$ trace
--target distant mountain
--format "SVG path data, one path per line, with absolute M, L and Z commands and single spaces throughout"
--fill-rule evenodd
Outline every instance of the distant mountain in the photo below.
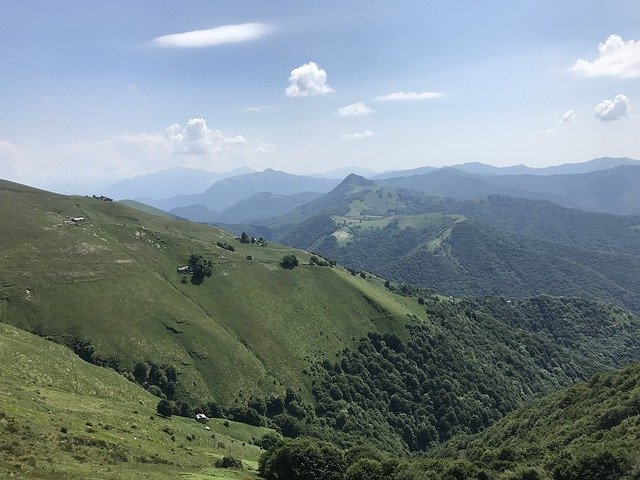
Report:
M 410 176 L 376 180 L 381 185 L 397 189 L 407 189 L 426 193 L 430 195 L 448 196 L 463 199 L 469 199 L 494 194 L 501 194 L 529 198 L 542 198 L 559 202 L 563 200 L 561 196 L 550 194 L 542 195 L 538 192 L 531 191 L 506 184 L 500 184 L 493 179 L 498 176 L 483 175 L 468 173 L 452 167 L 447 167 L 423 174 Z
M 246 199 L 240 201 L 221 212 L 215 222 L 229 224 L 248 223 L 262 225 L 275 218 L 288 213 L 298 207 L 323 196 L 323 193 L 311 192 L 305 192 L 289 195 L 276 195 L 269 192 L 260 192 Z
M 314 177 L 318 177 L 334 179 L 343 179 L 348 175 L 353 173 L 366 178 L 372 178 L 380 173 L 372 169 L 355 166 L 348 166 L 335 169 L 327 172 L 308 175 Z
M 469 162 L 443 167 L 443 169 L 452 168 L 468 173 L 483 175 L 521 175 L 526 174 L 539 175 L 587 173 L 599 170 L 603 170 L 625 165 L 640 165 L 640 160 L 623 157 L 616 158 L 612 157 L 601 157 L 589 161 L 576 163 L 569 163 L 546 167 L 532 167 L 522 164 L 501 167 L 479 162 Z M 424 174 L 439 169 L 434 167 L 426 166 L 408 170 L 397 170 L 387 171 L 371 178 L 378 180 L 387 179 L 397 177 L 404 177 Z
M 179 166 L 149 174 L 136 176 L 132 178 L 119 181 L 103 190 L 105 195 L 116 199 L 132 199 L 139 200 L 144 197 L 149 197 L 153 199 L 162 199 L 181 194 L 190 194 L 202 192 L 214 183 L 224 178 L 231 176 L 250 173 L 254 171 L 246 166 L 231 171 L 219 173 Z
M 512 166 L 499 167 L 478 162 L 471 162 L 454 165 L 452 167 L 469 173 L 491 175 L 519 175 L 523 174 L 542 175 L 565 174 L 587 173 L 600 170 L 604 170 L 624 165 L 640 165 L 640 161 L 624 157 L 617 158 L 609 157 L 601 157 L 589 161 L 577 163 L 569 163 L 546 167 L 532 167 L 521 164 Z
M 446 168 L 420 175 L 393 178 L 377 181 L 382 185 L 394 188 L 414 190 L 432 195 L 450 196 L 455 198 L 468 199 L 494 194 L 502 194 L 535 199 L 545 199 L 569 207 L 610 213 L 625 214 L 640 213 L 640 165 L 623 165 L 618 167 L 578 174 L 520 175 L 482 175 L 469 173 L 453 168 Z
M 396 190 L 357 176 L 350 176 L 331 192 L 279 218 L 270 225 L 272 237 L 278 241 L 317 252 L 358 270 L 367 270 L 396 281 L 421 285 L 451 295 L 476 294 L 499 294 L 519 297 L 540 294 L 550 294 L 599 298 L 640 311 L 640 216 L 620 216 L 565 208 L 546 201 L 494 195 L 472 200 L 434 197 L 407 190 Z
M 435 167 L 425 166 L 416 168 L 405 170 L 393 170 L 387 171 L 373 177 L 371 177 L 375 180 L 379 180 L 397 177 L 406 177 L 415 175 L 419 175 L 433 171 L 439 169 Z
M 245 224 L 262 225 L 277 217 L 285 214 L 299 206 L 321 197 L 323 193 L 311 192 L 306 192 L 290 195 L 275 195 L 269 192 L 260 192 L 229 207 L 221 212 L 216 212 L 201 204 L 175 208 L 170 212 L 176 216 L 198 222 L 226 224 Z
M 629 214 L 640 213 L 640 165 L 624 165 L 609 169 L 580 174 L 558 174 L 542 176 L 532 175 L 508 176 L 500 176 L 492 177 L 488 181 L 500 189 L 512 189 L 533 192 L 541 198 L 558 199 L 558 203 L 566 205 L 576 205 L 588 210 L 621 214 Z
M 261 172 L 256 172 L 226 178 L 215 183 L 200 194 L 190 195 L 179 195 L 165 200 L 157 201 L 150 200 L 152 205 L 166 211 L 170 211 L 176 208 L 194 205 L 203 205 L 213 211 L 222 211 L 240 201 L 248 198 L 252 195 L 262 192 L 270 192 L 275 195 L 291 195 L 306 192 L 315 192 L 326 193 L 338 184 L 339 180 L 297 175 L 271 169 L 267 169 Z

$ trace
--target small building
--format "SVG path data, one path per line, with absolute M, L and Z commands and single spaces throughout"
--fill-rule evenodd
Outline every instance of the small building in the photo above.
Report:
M 188 274 L 192 273 L 191 268 L 190 266 L 184 266 L 180 267 L 177 267 L 177 272 L 183 274 Z
M 78 224 L 83 222 L 86 220 L 85 217 L 68 217 L 68 219 L 67 223 L 74 224 Z
M 209 419 L 206 415 L 202 413 L 199 413 L 195 415 L 196 420 L 201 423 L 206 423 L 210 420 Z

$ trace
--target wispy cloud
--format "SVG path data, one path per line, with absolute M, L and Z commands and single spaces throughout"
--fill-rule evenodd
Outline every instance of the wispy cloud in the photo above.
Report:
M 604 100 L 595 107 L 594 110 L 595 115 L 602 121 L 613 121 L 627 116 L 629 108 L 629 101 L 626 95 L 620 94 L 615 97 L 614 100 Z
M 576 113 L 574 110 L 570 110 L 566 112 L 565 112 L 562 116 L 557 125 L 561 125 L 570 123 L 576 120 Z
M 369 130 L 365 130 L 364 132 L 360 133 L 346 133 L 342 134 L 342 138 L 347 141 L 362 140 L 373 137 L 375 135 L 373 131 Z
M 260 106 L 252 106 L 246 107 L 242 110 L 245 112 L 261 112 L 275 108 L 273 105 L 264 105 Z
M 385 95 L 379 96 L 373 99 L 375 101 L 420 101 L 436 99 L 444 97 L 444 93 L 440 92 L 423 92 L 419 93 L 415 92 L 395 92 Z
M 325 70 L 321 68 L 314 62 L 309 62 L 292 70 L 289 79 L 289 85 L 284 93 L 291 97 L 301 97 L 322 95 L 333 92 L 335 90 L 327 84 L 327 74 Z
M 225 44 L 245 42 L 258 39 L 268 34 L 272 29 L 270 26 L 260 23 L 255 22 L 235 25 L 225 25 L 210 29 L 202 30 L 197 30 L 161 36 L 154 38 L 151 42 L 152 45 L 166 48 L 197 48 L 217 46 Z
M 579 59 L 571 66 L 569 70 L 586 76 L 610 76 L 624 78 L 631 78 L 640 77 L 640 40 L 636 41 L 632 40 L 624 41 L 621 36 L 613 34 L 609 36 L 606 41 L 599 44 L 598 49 L 598 57 L 592 62 L 583 59 Z
M 362 102 L 358 102 L 353 104 L 341 107 L 337 110 L 336 115 L 341 116 L 362 116 L 370 114 L 375 111 Z

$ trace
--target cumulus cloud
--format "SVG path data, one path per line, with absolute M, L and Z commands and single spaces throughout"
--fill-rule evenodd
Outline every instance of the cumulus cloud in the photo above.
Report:
M 598 49 L 598 57 L 592 62 L 582 59 L 578 59 L 570 68 L 571 71 L 588 76 L 610 76 L 622 78 L 631 78 L 640 77 L 640 40 L 636 41 L 632 40 L 624 41 L 621 36 L 615 34 L 609 36 L 606 41 L 599 44 Z
M 322 95 L 334 92 L 334 89 L 329 86 L 327 82 L 327 75 L 326 71 L 318 67 L 317 63 L 309 62 L 292 70 L 289 79 L 289 85 L 285 92 L 287 96 L 294 97 L 301 97 Z
M 339 116 L 361 116 L 370 114 L 375 111 L 361 101 L 356 103 L 339 108 L 336 113 Z
M 558 124 L 559 125 L 570 123 L 576 120 L 576 112 L 573 110 L 569 110 L 563 114 Z
M 604 100 L 595 107 L 594 110 L 595 115 L 602 121 L 611 121 L 619 119 L 628 115 L 629 105 L 629 100 L 625 95 L 621 94 L 615 97 L 614 100 Z
M 441 92 L 423 92 L 419 93 L 415 92 L 394 92 L 389 94 L 376 97 L 373 101 L 419 101 L 435 99 L 442 98 L 445 94 Z
M 344 133 L 341 137 L 345 140 L 351 141 L 358 140 L 362 140 L 373 137 L 375 135 L 373 131 L 367 130 L 363 131 L 365 132 L 359 133 Z
M 260 23 L 250 23 L 231 25 L 225 25 L 210 29 L 190 31 L 186 32 L 161 36 L 154 38 L 151 42 L 152 45 L 166 48 L 198 48 L 215 46 L 232 43 L 237 43 L 255 40 L 268 34 L 271 30 L 270 26 Z
M 198 155 L 204 155 L 227 150 L 230 146 L 247 143 L 247 139 L 243 136 L 225 137 L 221 131 L 208 128 L 205 118 L 196 117 L 189 120 L 184 128 L 176 123 L 168 127 L 166 131 L 166 135 L 173 148 L 173 154 Z

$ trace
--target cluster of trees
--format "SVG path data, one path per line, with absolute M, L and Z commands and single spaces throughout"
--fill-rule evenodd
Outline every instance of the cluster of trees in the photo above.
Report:
M 249 236 L 246 232 L 242 232 L 239 241 L 244 244 L 256 244 L 262 246 L 266 246 L 267 244 L 263 237 L 256 238 L 252 236 Z
M 132 372 L 126 374 L 130 380 L 134 381 L 160 398 L 172 400 L 176 398 L 178 383 L 178 375 L 175 367 L 168 365 L 163 365 L 152 362 L 137 362 Z
M 335 260 L 326 260 L 322 258 L 315 254 L 313 254 L 310 258 L 310 264 L 322 267 L 333 267 L 337 264 Z

